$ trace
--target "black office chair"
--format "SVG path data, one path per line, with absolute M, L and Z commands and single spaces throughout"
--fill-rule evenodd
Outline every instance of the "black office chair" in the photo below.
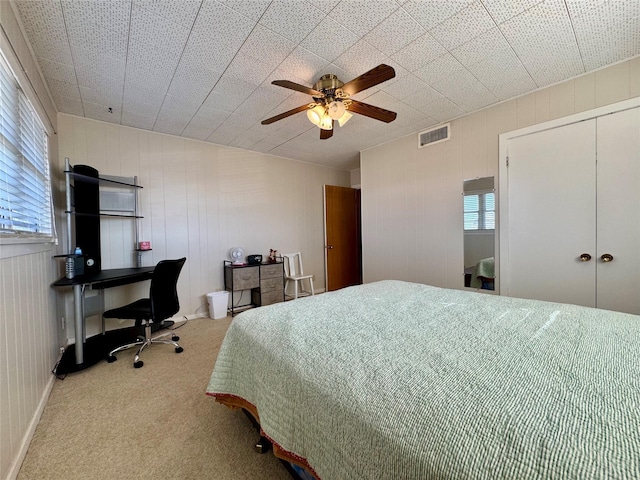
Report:
M 106 311 L 103 315 L 103 323 L 105 318 L 135 319 L 138 326 L 141 321 L 145 328 L 145 337 L 139 336 L 136 341 L 116 348 L 109 353 L 107 360 L 110 364 L 117 360 L 115 353 L 127 349 L 140 346 L 134 358 L 133 367 L 140 368 L 144 363 L 139 358 L 143 350 L 148 346 L 155 343 L 174 345 L 176 353 L 180 353 L 184 350 L 177 342 L 180 338 L 171 332 L 151 337 L 151 324 L 160 322 L 172 316 L 179 311 L 179 301 L 177 293 L 177 281 L 186 258 L 175 260 L 164 260 L 159 262 L 154 269 L 151 281 L 149 298 L 141 299 L 125 306 Z M 171 341 L 162 339 L 168 336 L 172 336 Z

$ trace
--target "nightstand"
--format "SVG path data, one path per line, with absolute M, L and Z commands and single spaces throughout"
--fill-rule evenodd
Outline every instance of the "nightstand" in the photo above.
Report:
M 263 306 L 284 301 L 284 266 L 283 262 L 277 262 L 275 263 L 264 263 L 259 265 L 259 274 L 260 278 L 259 287 L 252 290 L 252 302 L 257 306 Z

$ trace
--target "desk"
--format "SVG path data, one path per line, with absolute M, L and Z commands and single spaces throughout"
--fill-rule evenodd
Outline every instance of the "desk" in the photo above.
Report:
M 71 279 L 64 277 L 53 283 L 53 287 L 73 287 L 74 301 L 75 356 L 75 363 L 79 366 L 84 363 L 84 345 L 86 341 L 86 335 L 84 317 L 84 295 L 86 287 L 99 290 L 138 282 L 151 279 L 155 266 L 150 267 L 130 268 L 112 269 L 102 270 L 96 273 L 77 276 Z

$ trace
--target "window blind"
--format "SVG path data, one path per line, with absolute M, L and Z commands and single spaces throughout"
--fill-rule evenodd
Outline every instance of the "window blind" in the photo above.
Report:
M 465 194 L 464 199 L 464 230 L 491 230 L 495 229 L 495 194 L 492 192 L 485 192 L 487 193 Z
M 52 218 L 50 178 L 48 154 L 48 140 L 46 130 L 31 104 L 19 85 L 6 60 L 0 54 L 0 237 L 52 237 Z

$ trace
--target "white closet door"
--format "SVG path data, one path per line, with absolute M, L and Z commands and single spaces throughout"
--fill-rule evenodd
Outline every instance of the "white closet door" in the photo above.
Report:
M 597 307 L 631 313 L 640 314 L 640 107 L 597 118 L 597 133 L 597 260 Z M 603 262 L 600 256 L 610 254 L 614 259 L 609 262 Z
M 595 306 L 596 230 L 596 182 L 595 135 L 596 123 L 594 119 L 511 139 L 508 143 L 508 184 L 509 286 L 508 295 L 519 297 Z M 591 254 L 591 261 L 579 261 L 582 253 Z

